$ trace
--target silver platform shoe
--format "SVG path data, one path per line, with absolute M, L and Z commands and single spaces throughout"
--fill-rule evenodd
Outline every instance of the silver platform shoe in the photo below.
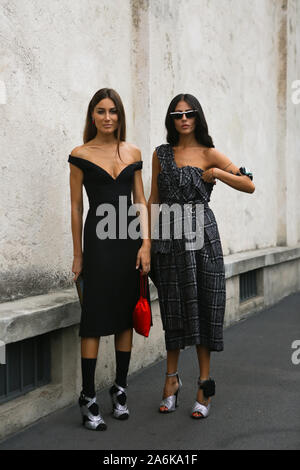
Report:
M 120 386 L 114 382 L 113 386 L 110 388 L 109 392 L 111 397 L 113 410 L 112 411 L 113 416 L 117 419 L 121 420 L 125 420 L 129 418 L 129 412 L 126 401 L 125 401 L 124 405 L 120 404 L 118 397 L 119 397 L 123 394 L 125 395 L 125 399 L 127 399 L 126 388 L 124 388 Z
M 79 405 L 82 417 L 82 424 L 88 429 L 92 430 L 103 431 L 107 429 L 107 426 L 100 413 L 97 415 L 92 414 L 89 409 L 96 401 L 96 396 L 92 398 L 85 396 L 82 391 L 79 398 Z
M 171 377 L 176 376 L 178 381 L 179 386 L 175 394 L 167 397 L 163 399 L 162 400 L 160 404 L 159 412 L 162 413 L 169 413 L 175 411 L 177 406 L 178 406 L 178 397 L 179 391 L 182 386 L 182 383 L 177 372 L 174 373 L 170 374 L 166 373 L 167 377 Z M 168 408 L 165 410 L 161 410 L 160 408 L 163 407 Z

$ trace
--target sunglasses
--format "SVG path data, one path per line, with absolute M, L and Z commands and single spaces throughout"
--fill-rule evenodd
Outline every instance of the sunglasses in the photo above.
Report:
M 170 115 L 173 119 L 180 120 L 181 120 L 184 115 L 185 115 L 187 119 L 194 118 L 198 113 L 198 111 L 196 110 L 188 110 L 190 111 L 181 112 L 179 111 L 171 112 Z

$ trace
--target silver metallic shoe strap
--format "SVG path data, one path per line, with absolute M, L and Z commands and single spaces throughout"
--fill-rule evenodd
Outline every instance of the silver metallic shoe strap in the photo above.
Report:
M 175 403 L 176 397 L 174 394 L 163 399 L 162 400 L 160 404 L 160 407 L 165 407 L 169 410 L 171 410 L 175 408 Z
M 177 372 L 170 374 L 166 373 L 167 377 L 174 377 L 176 376 L 178 380 L 179 388 L 179 390 L 182 386 L 182 382 L 178 374 L 178 372 Z
M 114 381 L 114 385 L 117 389 L 118 390 L 111 395 L 113 403 L 114 409 L 114 416 L 118 419 L 121 415 L 128 414 L 129 416 L 129 412 L 128 407 L 126 402 L 125 405 L 121 405 L 118 400 L 117 397 L 123 393 L 125 394 L 127 400 L 126 388 L 122 387 L 115 382 Z
M 98 415 L 96 415 L 92 414 L 89 409 L 92 404 L 96 403 L 96 396 L 92 398 L 87 396 L 83 395 L 83 398 L 87 400 L 89 400 L 87 404 L 83 405 L 81 408 L 84 415 L 88 418 L 90 422 L 96 424 L 96 425 L 101 424 L 105 424 L 105 422 L 103 418 L 99 412 Z
M 114 385 L 118 390 L 119 391 L 115 393 L 117 396 L 123 393 L 127 396 L 126 390 L 127 389 L 120 386 L 115 382 L 114 381 Z
M 98 424 L 104 423 L 105 425 L 105 422 L 103 418 L 100 413 L 98 415 L 94 415 L 88 410 L 86 410 L 85 415 L 89 420 L 89 421 L 94 422 Z
M 122 395 L 120 394 L 124 393 L 127 399 L 126 389 L 120 386 L 115 382 L 114 381 L 114 386 L 119 390 L 112 394 L 112 395 L 114 406 L 116 410 L 122 412 L 122 413 L 127 412 L 128 414 L 128 407 L 126 402 L 124 405 L 121 405 L 117 399 L 117 396 Z
M 94 398 L 88 397 L 84 395 L 84 399 L 88 400 L 88 402 L 85 406 L 88 408 L 91 408 L 89 407 L 93 405 L 92 404 L 96 403 L 96 395 Z
M 206 406 L 202 404 L 201 404 L 197 401 L 196 401 L 192 409 L 192 413 L 201 413 L 203 417 L 207 417 L 209 413 L 210 409 L 210 403 Z
M 173 377 L 178 375 L 178 371 L 174 372 L 176 373 L 172 373 L 170 374 L 166 373 L 167 377 Z
M 116 410 L 123 412 L 128 412 L 128 408 L 127 404 L 123 405 L 122 405 L 115 400 L 114 401 L 114 406 Z

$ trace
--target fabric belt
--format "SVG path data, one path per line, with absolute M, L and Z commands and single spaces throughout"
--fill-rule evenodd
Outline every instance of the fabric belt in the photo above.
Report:
M 165 200 L 163 204 L 166 204 L 170 206 L 174 204 L 178 204 L 182 206 L 186 204 L 189 204 L 194 206 L 197 204 L 203 204 L 205 208 L 209 208 L 209 206 L 208 201 L 198 200 L 181 201 L 171 200 L 167 200 L 166 202 Z
M 179 201 L 174 201 L 168 200 L 161 204 L 161 209 L 158 215 L 158 222 L 154 223 L 154 228 L 152 236 L 152 253 L 169 253 L 175 245 L 179 248 L 192 250 L 201 249 L 204 243 L 205 228 L 204 219 L 204 211 L 209 208 L 208 202 L 201 200 Z M 175 211 L 172 218 L 170 215 L 172 211 L 172 206 Z M 198 211 L 196 208 L 197 205 L 201 206 Z M 180 206 L 180 210 L 176 211 L 177 206 Z M 197 238 L 192 241 L 196 234 Z M 165 217 L 168 212 L 168 218 Z M 171 212 L 169 212 L 170 207 Z

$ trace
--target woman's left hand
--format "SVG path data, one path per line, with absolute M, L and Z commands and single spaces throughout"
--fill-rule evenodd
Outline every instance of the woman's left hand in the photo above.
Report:
M 202 173 L 202 178 L 205 182 L 210 183 L 216 184 L 216 180 L 217 176 L 216 175 L 218 168 L 210 168 Z
M 136 269 L 137 269 L 141 266 L 140 270 L 143 275 L 144 275 L 148 274 L 150 270 L 151 256 L 151 247 L 149 246 L 141 246 L 137 254 L 136 265 Z

